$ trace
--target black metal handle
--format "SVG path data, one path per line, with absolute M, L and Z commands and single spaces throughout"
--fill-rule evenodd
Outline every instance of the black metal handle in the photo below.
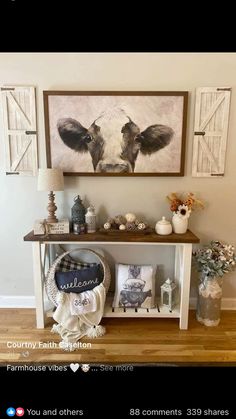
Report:
M 36 134 L 38 132 L 36 131 L 25 131 L 25 134 L 28 135 Z
M 6 175 L 18 175 L 21 173 L 17 172 L 6 172 Z
M 200 132 L 197 131 L 193 133 L 195 134 L 193 135 L 199 135 L 204 136 L 205 134 L 205 132 L 198 131 Z

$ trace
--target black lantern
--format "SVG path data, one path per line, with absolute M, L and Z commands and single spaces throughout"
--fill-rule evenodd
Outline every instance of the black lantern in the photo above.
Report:
M 79 195 L 78 196 L 74 198 L 74 200 L 75 204 L 73 206 L 71 210 L 72 220 L 73 231 L 78 234 L 84 233 L 85 231 L 85 216 L 86 210 Z

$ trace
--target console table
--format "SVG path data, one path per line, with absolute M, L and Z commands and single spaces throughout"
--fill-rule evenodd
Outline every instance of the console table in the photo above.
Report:
M 98 232 L 94 233 L 77 235 L 72 233 L 59 235 L 55 234 L 46 236 L 42 235 L 34 235 L 33 231 L 28 234 L 24 237 L 24 241 L 32 242 L 33 256 L 33 269 L 35 293 L 36 305 L 36 316 L 37 328 L 44 328 L 45 321 L 44 302 L 44 285 L 46 261 L 46 256 L 48 245 L 59 244 L 76 244 L 83 245 L 106 244 L 110 246 L 115 245 L 127 245 L 136 246 L 140 245 L 151 246 L 175 246 L 175 280 L 178 284 L 179 290 L 179 304 L 171 311 L 165 306 L 161 306 L 158 300 L 154 309 L 134 308 L 112 308 L 111 299 L 107 298 L 104 313 L 104 317 L 160 317 L 179 318 L 179 325 L 180 329 L 188 329 L 188 323 L 189 301 L 192 250 L 192 244 L 199 243 L 200 239 L 189 230 L 184 234 L 172 234 L 167 236 L 159 235 L 154 232 L 143 233 L 135 232 Z

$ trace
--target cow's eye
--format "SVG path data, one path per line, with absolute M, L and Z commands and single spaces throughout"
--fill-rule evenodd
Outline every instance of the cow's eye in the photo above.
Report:
M 141 134 L 137 134 L 139 135 L 136 135 L 134 140 L 135 140 L 136 143 L 141 143 L 144 139 L 144 138 Z
M 86 136 L 84 138 L 86 143 L 88 143 L 92 141 L 92 136 L 90 134 L 86 134 Z

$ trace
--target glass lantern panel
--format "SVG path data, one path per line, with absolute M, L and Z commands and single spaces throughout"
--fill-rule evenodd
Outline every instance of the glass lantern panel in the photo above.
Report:
M 163 295 L 163 304 L 168 305 L 169 305 L 169 294 L 166 292 L 164 292 Z

